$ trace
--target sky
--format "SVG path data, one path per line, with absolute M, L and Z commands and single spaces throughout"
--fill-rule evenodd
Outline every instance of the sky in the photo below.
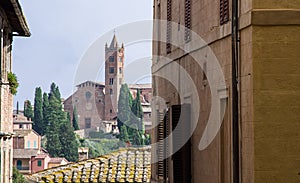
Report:
M 63 98 L 69 97 L 75 90 L 74 86 L 79 82 L 88 80 L 103 81 L 102 65 L 104 56 L 104 46 L 107 41 L 109 45 L 115 31 L 118 41 L 125 43 L 125 66 L 127 63 L 128 70 L 127 74 L 125 69 L 125 82 L 128 75 L 137 70 L 143 70 L 141 80 L 136 82 L 150 82 L 151 60 L 151 41 L 134 42 L 133 39 L 129 39 L 129 34 L 136 34 L 132 31 L 141 27 L 132 23 L 152 19 L 152 10 L 153 12 L 152 0 L 49 0 L 19 0 L 28 23 L 32 36 L 28 38 L 15 37 L 13 44 L 13 72 L 17 75 L 20 86 L 17 94 L 14 99 L 15 107 L 17 100 L 23 107 L 23 101 L 29 99 L 33 103 L 35 87 L 41 87 L 44 92 L 49 92 L 50 84 L 54 81 L 59 87 Z M 145 26 L 148 38 L 152 31 L 150 27 Z M 81 68 L 88 65 L 89 67 L 83 73 Z M 96 71 L 90 73 L 88 69 Z

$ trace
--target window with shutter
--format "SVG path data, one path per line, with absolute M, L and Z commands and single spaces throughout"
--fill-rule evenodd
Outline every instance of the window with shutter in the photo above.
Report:
M 229 0 L 220 0 L 220 24 L 222 25 L 228 22 L 229 20 Z
M 164 138 L 164 119 L 164 114 L 158 111 L 157 112 L 157 119 L 158 123 L 157 130 L 157 139 L 158 147 L 157 151 L 158 159 L 159 160 L 157 164 L 158 175 L 158 179 L 161 180 L 165 179 L 164 178 L 164 162 L 163 158 L 164 154 L 164 146 L 163 142 Z
M 164 130 L 165 148 L 164 146 L 165 157 L 167 157 L 169 153 L 170 142 L 165 140 L 167 139 L 167 138 L 170 134 L 169 124 L 170 122 L 169 110 L 167 110 L 167 111 L 164 118 L 164 128 L 165 132 Z M 169 158 L 165 158 L 164 163 L 164 180 L 168 180 L 169 174 Z
M 185 0 L 185 41 L 188 42 L 191 40 L 191 0 Z
M 177 124 L 182 123 L 184 123 L 183 128 L 179 129 L 179 133 L 173 136 L 172 143 L 173 141 L 173 157 L 172 155 L 173 163 L 173 177 L 174 183 L 191 183 L 191 142 L 190 138 L 182 147 L 179 146 L 186 136 L 187 134 L 190 130 L 190 106 L 189 104 L 186 104 L 182 105 L 178 105 L 172 106 L 172 130 L 174 131 L 177 126 Z M 175 151 L 179 148 L 180 148 L 176 153 Z
M 166 43 L 166 50 L 167 54 L 171 53 L 171 45 L 172 23 L 172 0 L 167 0 L 167 25 L 166 40 L 167 38 Z

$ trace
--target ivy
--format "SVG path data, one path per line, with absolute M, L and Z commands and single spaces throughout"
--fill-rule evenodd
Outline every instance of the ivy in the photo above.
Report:
M 17 78 L 17 77 L 14 73 L 10 72 L 8 74 L 8 80 L 10 88 L 10 90 L 11 94 L 16 95 L 17 93 L 17 89 L 19 85 Z

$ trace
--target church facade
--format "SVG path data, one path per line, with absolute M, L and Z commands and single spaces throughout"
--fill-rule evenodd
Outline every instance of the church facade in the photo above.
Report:
M 79 121 L 79 128 L 82 129 L 102 130 L 106 133 L 113 131 L 116 127 L 117 110 L 119 94 L 121 86 L 124 82 L 124 57 L 125 49 L 123 44 L 119 47 L 115 34 L 110 45 L 105 44 L 105 82 L 101 82 L 87 81 L 77 85 L 77 90 L 68 98 L 64 102 L 64 110 L 70 113 L 72 119 L 74 107 L 76 107 Z M 151 84 L 128 84 L 130 91 L 135 99 L 137 89 L 140 89 L 141 93 L 141 99 L 144 112 L 144 119 L 146 127 L 151 125 L 151 109 L 150 104 L 152 97 L 152 91 Z

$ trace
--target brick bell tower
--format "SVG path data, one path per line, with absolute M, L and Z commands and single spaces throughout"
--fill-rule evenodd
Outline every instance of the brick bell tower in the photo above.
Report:
M 115 33 L 109 48 L 107 44 L 105 46 L 105 120 L 113 120 L 117 115 L 117 111 L 119 94 L 122 83 L 123 85 L 124 77 L 124 47 L 123 43 L 120 48 L 119 46 L 116 37 Z

